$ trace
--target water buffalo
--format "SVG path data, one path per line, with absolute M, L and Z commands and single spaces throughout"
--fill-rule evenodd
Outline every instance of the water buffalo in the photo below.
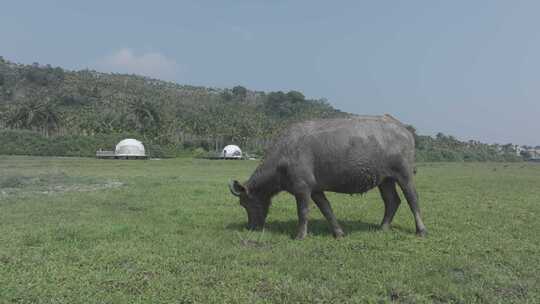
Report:
M 378 187 L 385 205 L 385 210 L 381 228 L 387 230 L 401 202 L 396 189 L 396 183 L 400 186 L 414 216 L 417 235 L 424 236 L 427 232 L 421 218 L 417 194 L 413 178 L 415 151 L 413 135 L 402 123 L 389 115 L 382 116 L 356 116 L 351 118 L 331 119 L 311 121 L 295 124 L 276 137 L 267 149 L 264 159 L 246 183 L 242 184 L 235 180 L 229 183 L 229 187 L 232 194 L 239 197 L 240 203 L 247 211 L 249 229 L 261 229 L 264 225 L 273 196 L 284 190 L 296 197 L 298 221 L 297 239 L 303 239 L 307 233 L 309 202 L 311 198 L 331 225 L 335 237 L 341 238 L 344 234 L 324 193 L 326 191 L 349 194 L 366 192 L 374 187 Z

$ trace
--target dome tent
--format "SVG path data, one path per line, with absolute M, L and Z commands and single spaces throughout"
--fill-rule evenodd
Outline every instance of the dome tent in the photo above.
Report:
M 115 152 L 115 156 L 119 158 L 146 158 L 145 150 L 144 146 L 139 140 L 133 139 L 128 138 L 121 141 L 116 145 Z
M 242 152 L 240 148 L 238 146 L 234 145 L 228 145 L 224 147 L 224 148 L 221 156 L 224 158 L 229 158 L 238 159 L 242 158 Z

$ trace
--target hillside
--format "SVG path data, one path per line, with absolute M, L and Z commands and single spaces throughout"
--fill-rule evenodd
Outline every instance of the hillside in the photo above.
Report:
M 229 89 L 209 88 L 183 85 L 135 75 L 111 74 L 87 70 L 71 71 L 36 63 L 29 65 L 11 63 L 0 56 L 0 154 L 66 155 L 73 156 L 92 156 L 98 148 L 112 148 L 119 139 L 129 136 L 143 140 L 153 156 L 175 156 L 187 149 L 201 148 L 208 151 L 217 150 L 229 143 L 237 143 L 250 152 L 261 153 L 265 145 L 275 132 L 296 121 L 318 118 L 341 117 L 352 115 L 335 109 L 323 99 L 316 100 L 308 99 L 299 91 L 277 92 L 252 91 L 240 86 Z M 421 161 L 505 161 L 518 159 L 512 145 L 488 145 L 476 141 L 462 142 L 453 137 L 439 133 L 436 137 L 417 135 L 413 127 L 409 126 L 417 141 L 417 158 Z
M 4 127 L 37 131 L 46 136 L 65 135 L 92 135 L 122 133 L 136 133 L 142 135 L 145 140 L 167 145 L 181 145 L 196 142 L 235 142 L 246 145 L 255 140 L 265 140 L 278 129 L 292 122 L 311 118 L 344 116 L 348 114 L 335 109 L 323 100 L 306 99 L 303 94 L 297 91 L 268 93 L 252 91 L 240 86 L 229 89 L 222 89 L 188 86 L 134 75 L 110 74 L 87 70 L 70 71 L 36 63 L 29 65 L 15 64 L 0 58 L 0 125 Z

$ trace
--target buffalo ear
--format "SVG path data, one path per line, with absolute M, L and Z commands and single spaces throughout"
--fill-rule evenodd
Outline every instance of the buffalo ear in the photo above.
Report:
M 241 193 L 245 193 L 247 191 L 245 187 L 245 186 L 242 185 L 236 180 L 229 182 L 229 189 L 232 194 L 237 197 L 241 195 Z

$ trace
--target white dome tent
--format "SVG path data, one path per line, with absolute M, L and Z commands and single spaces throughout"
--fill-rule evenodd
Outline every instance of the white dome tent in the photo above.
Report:
M 133 139 L 128 138 L 120 141 L 116 146 L 115 151 L 115 158 L 125 158 L 127 159 L 132 158 L 136 159 L 139 158 L 146 158 L 146 155 L 144 146 L 139 140 Z
M 224 147 L 224 148 L 221 155 L 222 158 L 231 159 L 241 159 L 242 157 L 242 152 L 240 148 L 238 146 L 234 145 L 228 145 Z

